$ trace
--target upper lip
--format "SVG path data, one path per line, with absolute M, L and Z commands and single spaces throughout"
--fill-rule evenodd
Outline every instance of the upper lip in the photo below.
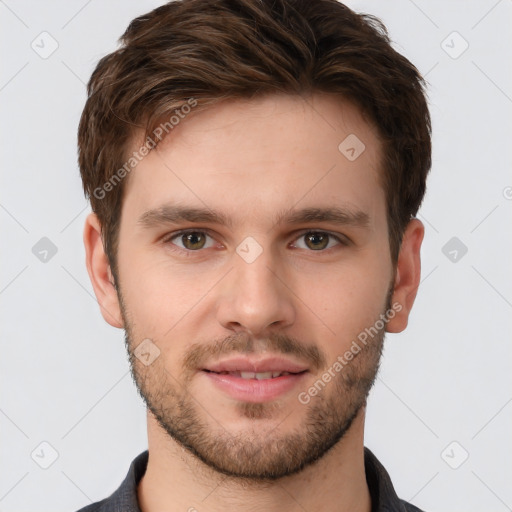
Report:
M 245 357 L 234 357 L 207 365 L 202 369 L 218 373 L 223 372 L 234 372 L 238 371 L 259 373 L 268 372 L 278 372 L 299 373 L 308 370 L 307 366 L 281 357 L 269 357 L 262 359 L 252 359 Z

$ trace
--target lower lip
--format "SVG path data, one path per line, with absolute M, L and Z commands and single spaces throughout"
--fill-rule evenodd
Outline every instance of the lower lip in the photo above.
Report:
M 258 380 L 256 379 L 244 379 L 238 376 L 227 374 L 220 374 L 203 370 L 203 374 L 220 389 L 235 399 L 246 402 L 265 402 L 273 400 L 290 391 L 301 383 L 308 372 L 287 375 L 269 379 Z

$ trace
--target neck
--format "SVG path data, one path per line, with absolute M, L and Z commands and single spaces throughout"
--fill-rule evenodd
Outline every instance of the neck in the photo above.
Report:
M 371 512 L 371 502 L 365 474 L 363 433 L 365 408 L 363 407 L 343 438 L 323 457 L 297 474 L 285 477 L 270 483 L 235 479 L 216 472 L 179 445 L 160 427 L 148 410 L 148 442 L 149 458 L 146 472 L 138 486 L 138 499 L 142 512 L 204 511 L 217 512 L 234 509 L 243 512 L 263 509 L 269 512 L 315 510 L 343 512 Z

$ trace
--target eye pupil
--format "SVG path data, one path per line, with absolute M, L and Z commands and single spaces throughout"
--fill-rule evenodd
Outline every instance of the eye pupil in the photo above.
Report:
M 182 235 L 182 239 L 184 246 L 190 249 L 199 249 L 203 247 L 205 242 L 205 238 L 203 233 L 198 232 L 193 232 Z
M 326 247 L 328 243 L 328 235 L 325 234 L 312 232 L 306 235 L 306 239 L 308 247 L 310 242 L 314 245 L 311 247 L 313 250 L 317 250 L 322 249 Z M 320 244 L 317 244 L 318 241 L 320 241 Z

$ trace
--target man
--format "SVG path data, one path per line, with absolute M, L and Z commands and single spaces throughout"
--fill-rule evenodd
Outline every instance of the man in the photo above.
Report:
M 124 330 L 133 378 L 148 409 L 148 450 L 137 456 L 120 488 L 107 499 L 86 507 L 82 511 L 327 511 L 352 512 L 420 510 L 397 497 L 387 472 L 363 442 L 366 400 L 378 370 L 385 333 L 405 330 L 420 280 L 420 249 L 425 228 L 415 217 L 424 195 L 426 177 L 431 165 L 430 120 L 421 77 L 413 65 L 391 48 L 384 27 L 373 17 L 359 15 L 334 0 L 178 0 L 133 20 L 123 36 L 121 48 L 101 60 L 93 73 L 79 129 L 79 163 L 85 191 L 94 212 L 87 217 L 84 233 L 87 267 L 105 321 Z

